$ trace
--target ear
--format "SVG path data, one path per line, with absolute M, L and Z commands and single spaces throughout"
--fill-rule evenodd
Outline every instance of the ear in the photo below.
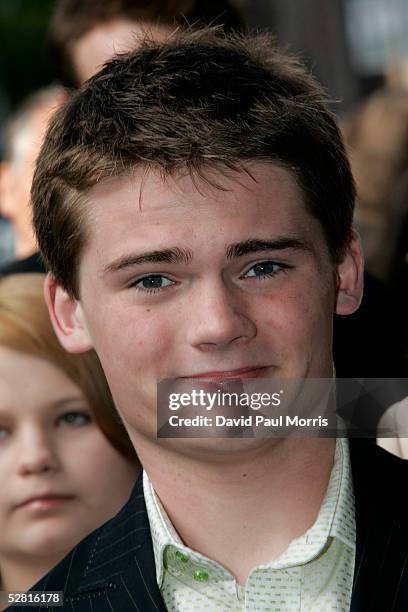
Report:
M 44 284 L 44 294 L 53 327 L 61 345 L 70 353 L 81 353 L 90 350 L 93 346 L 81 303 L 77 300 L 69 295 L 55 280 L 53 276 L 49 273 L 46 278 Z
M 361 303 L 363 292 L 364 259 L 361 244 L 360 238 L 357 232 L 353 230 L 342 262 L 338 265 L 336 270 L 337 276 L 337 289 L 335 307 L 336 314 L 343 315 L 351 314 L 357 310 Z

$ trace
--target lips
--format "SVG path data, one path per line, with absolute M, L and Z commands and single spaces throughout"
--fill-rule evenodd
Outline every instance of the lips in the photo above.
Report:
M 248 367 L 226 371 L 217 371 L 203 372 L 182 377 L 180 378 L 197 379 L 203 379 L 215 381 L 227 380 L 246 379 L 257 378 L 264 377 L 270 366 L 250 366 Z
M 59 505 L 74 498 L 74 496 L 70 495 L 60 494 L 48 493 L 46 494 L 36 495 L 29 498 L 17 504 L 16 509 L 21 508 L 29 507 L 39 509 L 46 509 L 54 507 Z

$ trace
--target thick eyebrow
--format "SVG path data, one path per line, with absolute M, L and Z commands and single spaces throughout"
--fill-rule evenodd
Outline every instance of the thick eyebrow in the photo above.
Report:
M 152 263 L 181 264 L 187 265 L 192 262 L 193 256 L 192 251 L 176 247 L 171 248 L 142 253 L 137 255 L 129 254 L 118 259 L 106 266 L 103 271 L 103 274 L 117 272 L 123 270 L 129 267 Z M 231 259 L 241 257 L 248 254 L 268 250 L 284 250 L 288 249 L 301 250 L 311 250 L 302 240 L 294 238 L 283 237 L 273 240 L 250 239 L 237 243 L 228 246 L 226 252 L 227 259 Z
M 174 247 L 162 250 L 157 250 L 136 255 L 126 255 L 113 262 L 104 268 L 104 273 L 110 273 L 119 271 L 131 267 L 148 263 L 186 264 L 190 263 L 193 257 L 192 252 L 178 247 Z
M 226 253 L 227 259 L 231 259 L 241 257 L 249 254 L 267 250 L 276 250 L 280 251 L 289 249 L 296 250 L 310 251 L 310 247 L 304 242 L 296 238 L 288 237 L 282 237 L 272 240 L 249 239 L 242 242 L 236 243 L 229 246 Z

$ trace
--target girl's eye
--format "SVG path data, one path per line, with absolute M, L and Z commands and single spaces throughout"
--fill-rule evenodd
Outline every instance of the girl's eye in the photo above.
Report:
M 9 434 L 10 433 L 8 429 L 4 427 L 0 426 L 0 442 L 6 438 Z
M 136 288 L 141 291 L 151 293 L 157 292 L 166 287 L 175 284 L 171 280 L 162 275 L 158 274 L 146 276 L 134 282 L 131 286 Z
M 90 423 L 92 419 L 89 413 L 80 411 L 73 411 L 62 414 L 58 419 L 57 425 L 63 424 L 64 425 L 81 426 Z
M 289 266 L 271 261 L 264 261 L 258 263 L 254 265 L 248 270 L 244 276 L 247 278 L 259 278 L 270 277 L 274 276 L 285 269 L 289 267 Z

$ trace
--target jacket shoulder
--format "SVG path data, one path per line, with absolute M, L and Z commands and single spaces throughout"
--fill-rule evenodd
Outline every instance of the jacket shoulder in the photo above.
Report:
M 408 480 L 408 461 L 400 458 L 377 445 L 374 440 L 350 439 L 350 447 L 352 468 L 355 493 L 361 494 L 366 501 L 370 500 L 377 505 L 383 505 L 387 508 L 387 512 L 392 512 L 395 516 L 399 516 L 403 524 L 408 525 L 408 501 L 403 483 Z

